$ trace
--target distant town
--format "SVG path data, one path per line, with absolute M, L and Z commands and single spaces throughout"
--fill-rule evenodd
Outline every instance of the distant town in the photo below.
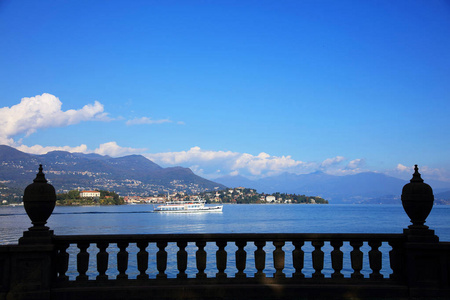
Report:
M 206 203 L 218 203 L 247 204 L 251 203 L 258 204 L 328 204 L 328 201 L 320 197 L 281 193 L 267 194 L 259 193 L 254 189 L 240 187 L 236 188 L 230 188 L 218 191 L 207 192 L 191 195 L 181 192 L 162 194 L 150 196 L 120 196 L 118 193 L 101 190 L 73 190 L 63 193 L 57 193 L 57 205 L 70 206 L 93 205 L 113 205 L 136 204 L 160 204 L 169 201 L 186 201 L 200 199 L 206 200 Z M 21 201 L 23 197 L 8 197 L 9 201 L 5 199 L 5 195 L 1 195 L 3 199 L 1 205 L 18 205 Z
M 280 193 L 269 194 L 259 193 L 254 189 L 240 187 L 236 188 L 229 188 L 224 190 L 211 192 L 204 192 L 193 195 L 189 195 L 183 192 L 154 195 L 155 196 L 127 196 L 121 197 L 117 194 L 113 192 L 101 191 L 70 191 L 66 193 L 57 194 L 57 205 L 110 205 L 133 204 L 157 204 L 169 201 L 195 200 L 200 198 L 206 200 L 207 203 L 232 203 L 236 204 L 253 203 L 263 204 L 266 203 L 279 204 L 284 203 L 315 204 L 328 204 L 328 201 L 320 197 Z

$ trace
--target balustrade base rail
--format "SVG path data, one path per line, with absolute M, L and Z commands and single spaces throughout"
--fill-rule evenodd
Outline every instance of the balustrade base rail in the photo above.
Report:
M 81 281 L 75 281 L 55 282 L 51 285 L 55 288 L 94 287 L 115 287 L 138 286 L 177 286 L 212 285 L 306 285 L 313 286 L 338 285 L 343 285 L 350 286 L 354 285 L 375 286 L 406 286 L 406 284 L 394 281 L 390 279 L 382 279 L 372 280 L 368 278 L 361 279 L 341 278 L 343 279 L 321 278 L 322 279 L 306 278 L 302 279 L 290 278 L 279 279 L 267 277 L 263 279 L 251 278 L 240 279 L 234 278 L 219 279 L 215 278 L 198 279 L 196 278 L 176 279 L 178 278 L 160 279 L 136 279 L 118 280 L 112 279 L 99 281 L 95 280 Z
M 219 284 L 213 283 L 191 284 L 179 285 L 181 284 L 172 285 L 167 282 L 166 284 L 121 286 L 109 287 L 111 286 L 101 286 L 64 288 L 56 288 L 52 289 L 52 299 L 70 300 L 81 299 L 87 300 L 92 299 L 103 299 L 107 300 L 124 299 L 130 300 L 147 299 L 163 300 L 174 299 L 208 299 L 234 300 L 238 299 L 255 300 L 290 299 L 391 299 L 410 299 L 410 294 L 407 286 L 398 285 L 354 284 L 349 285 L 343 284 L 287 284 L 261 283 Z

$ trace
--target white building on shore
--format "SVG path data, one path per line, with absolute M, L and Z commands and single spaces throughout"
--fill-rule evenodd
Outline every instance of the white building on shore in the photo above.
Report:
M 83 198 L 99 198 L 100 196 L 100 192 L 98 191 L 81 191 L 80 193 L 80 197 Z

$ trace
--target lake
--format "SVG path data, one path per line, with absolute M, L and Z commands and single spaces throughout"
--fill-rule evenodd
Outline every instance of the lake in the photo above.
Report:
M 65 207 L 57 206 L 47 224 L 58 235 L 83 234 L 141 234 L 164 233 L 268 233 L 272 232 L 283 233 L 399 233 L 410 224 L 409 220 L 401 205 L 310 205 L 288 204 L 225 204 L 222 213 L 184 214 L 165 214 L 153 213 L 152 205 L 93 206 L 89 207 Z M 31 224 L 23 208 L 19 206 L 13 207 L 5 206 L 0 208 L 0 244 L 6 244 L 17 243 L 18 239 Z M 450 206 L 434 206 L 426 223 L 430 228 L 435 230 L 441 241 L 450 241 Z

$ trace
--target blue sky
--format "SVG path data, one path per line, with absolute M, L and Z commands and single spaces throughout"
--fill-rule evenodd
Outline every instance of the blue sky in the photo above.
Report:
M 411 178 L 413 164 L 418 163 L 425 177 L 450 181 L 450 1 L 444 1 L 153 1 L 19 1 L 0 1 L 0 142 L 29 153 L 44 153 L 55 149 L 118 156 L 141 153 L 164 167 L 178 165 L 192 168 L 195 173 L 210 178 L 233 174 L 256 178 L 287 172 L 299 174 L 320 171 L 340 175 L 369 171 L 381 172 L 403 178 Z

